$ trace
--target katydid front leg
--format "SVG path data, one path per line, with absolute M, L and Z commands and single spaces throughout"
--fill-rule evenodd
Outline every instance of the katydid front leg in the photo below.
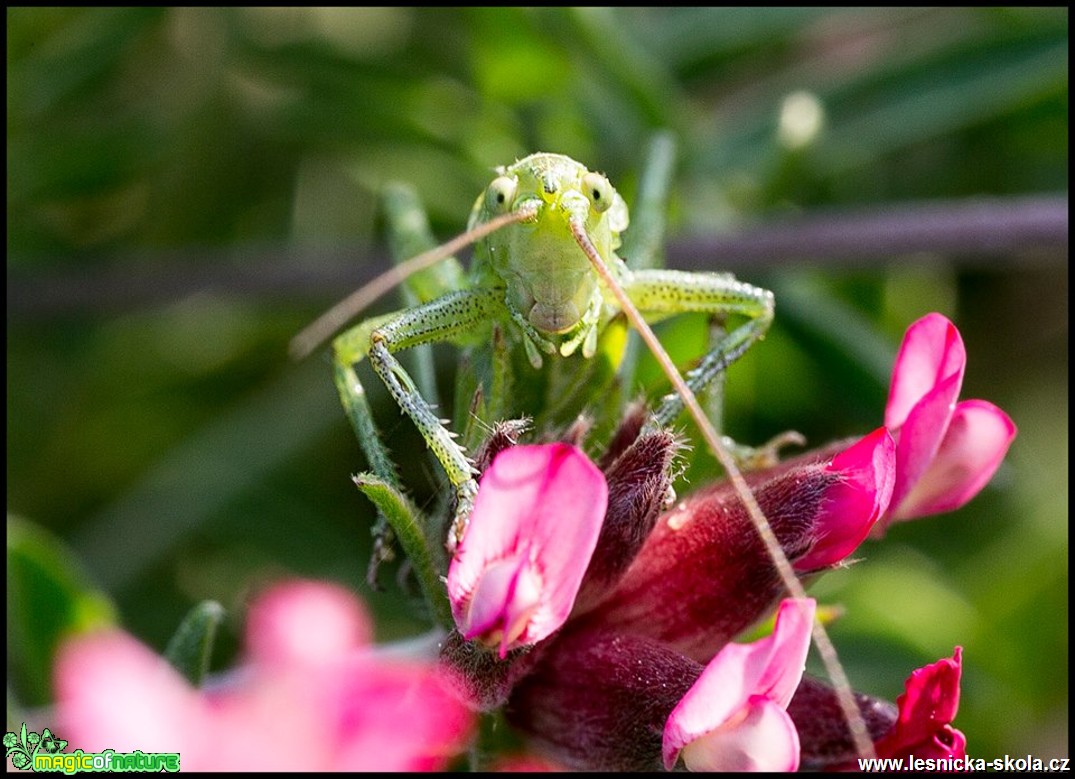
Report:
M 462 447 L 455 442 L 455 434 L 448 430 L 417 390 L 413 381 L 393 355 L 397 351 L 423 344 L 444 341 L 468 340 L 490 322 L 504 317 L 503 289 L 463 289 L 449 293 L 421 306 L 403 311 L 372 328 L 361 326 L 339 337 L 335 343 L 337 365 L 347 369 L 366 355 L 401 409 L 410 417 L 443 468 L 456 493 L 457 505 L 448 545 L 451 550 L 458 543 L 470 514 L 477 489 L 473 468 Z M 355 377 L 354 384 L 342 383 L 341 388 L 345 406 L 366 405 Z

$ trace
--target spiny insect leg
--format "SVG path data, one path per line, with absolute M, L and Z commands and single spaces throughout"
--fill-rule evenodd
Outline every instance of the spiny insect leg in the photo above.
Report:
M 456 515 L 448 541 L 449 547 L 453 549 L 461 536 L 469 516 L 477 490 L 473 468 L 464 451 L 415 387 L 414 383 L 391 353 L 420 344 L 453 339 L 473 334 L 489 323 L 504 316 L 501 289 L 473 289 L 449 293 L 429 303 L 403 312 L 397 317 L 372 331 L 370 335 L 368 356 L 372 365 L 400 407 L 413 421 L 429 447 L 444 469 L 457 497 Z
M 715 340 L 710 349 L 697 366 L 684 376 L 692 392 L 700 393 L 715 382 L 729 366 L 765 335 L 773 317 L 773 296 L 769 291 L 741 282 L 726 274 L 706 274 L 667 270 L 644 270 L 632 273 L 625 283 L 625 290 L 639 309 L 651 319 L 688 311 L 703 312 L 718 316 L 723 320 L 732 315 L 747 316 L 747 321 Z M 685 403 L 678 393 L 672 393 L 665 397 L 655 413 L 656 422 L 661 425 L 669 425 L 682 411 Z M 747 451 L 725 438 L 725 442 L 738 455 Z

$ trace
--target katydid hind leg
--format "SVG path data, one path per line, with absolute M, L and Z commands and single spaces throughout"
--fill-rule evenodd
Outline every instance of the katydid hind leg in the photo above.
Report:
M 663 250 L 668 202 L 675 164 L 676 146 L 673 135 L 669 132 L 660 132 L 652 138 L 634 204 L 631 211 L 631 223 L 623 238 L 622 257 L 629 268 L 635 271 L 664 267 Z M 633 384 L 639 357 L 644 347 L 637 333 L 630 331 L 619 370 L 625 398 L 631 397 L 630 389 Z
M 654 319 L 685 312 L 703 312 L 711 315 L 710 340 L 709 348 L 696 367 L 684 376 L 687 386 L 697 395 L 710 389 L 710 410 L 718 413 L 714 426 L 719 432 L 721 425 L 723 383 L 724 371 L 764 336 L 773 319 L 773 296 L 769 291 L 737 280 L 727 274 L 706 274 L 667 270 L 643 270 L 632 273 L 625 285 L 625 289 L 642 313 Z M 662 399 L 654 415 L 657 424 L 668 425 L 683 411 L 685 401 L 676 393 L 671 393 Z M 755 451 L 724 437 L 722 441 L 740 462 L 751 464 Z M 729 328 L 727 322 L 733 316 L 745 320 Z

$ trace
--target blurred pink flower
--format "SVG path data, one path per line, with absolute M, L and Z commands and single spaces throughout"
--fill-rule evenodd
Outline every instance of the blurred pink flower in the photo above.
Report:
M 212 690 L 192 689 L 166 662 L 130 636 L 118 631 L 75 638 L 62 647 L 55 669 L 57 729 L 78 749 L 180 753 L 182 770 L 439 770 L 463 747 L 472 727 L 472 716 L 448 690 L 436 667 L 417 661 L 389 660 L 367 645 L 371 623 L 358 599 L 342 588 L 308 581 L 279 584 L 260 597 L 252 608 L 247 628 L 247 663 Z
M 750 644 L 728 644 L 708 664 L 697 680 L 671 713 L 664 730 L 663 749 L 664 768 L 671 770 L 681 756 L 687 768 L 693 771 L 796 771 L 799 764 L 799 740 L 795 726 L 786 710 L 803 675 L 816 605 L 813 599 L 786 599 L 780 605 L 772 634 Z
M 884 422 L 896 439 L 896 481 L 890 510 L 878 525 L 874 534 L 881 535 L 889 523 L 954 510 L 962 506 L 981 490 L 998 468 L 1017 432 L 1013 421 L 997 406 L 982 400 L 956 402 L 960 392 L 966 361 L 965 348 L 957 328 L 942 315 L 931 312 L 908 327 L 896 359 Z
M 578 448 L 561 442 L 547 445 L 515 446 L 500 452 L 483 475 L 468 526 L 448 572 L 447 587 L 455 621 L 463 638 L 498 647 L 502 659 L 510 649 L 537 643 L 558 629 L 569 615 L 598 540 L 607 505 L 608 490 L 604 475 Z

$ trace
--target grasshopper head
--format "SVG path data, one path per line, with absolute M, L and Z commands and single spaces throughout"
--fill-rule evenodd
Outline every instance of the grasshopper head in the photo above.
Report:
M 543 334 L 562 334 L 574 329 L 598 292 L 598 281 L 587 258 L 572 235 L 567 222 L 572 219 L 583 221 L 589 236 L 607 263 L 619 242 L 619 235 L 628 224 L 627 206 L 606 178 L 564 155 L 536 153 L 509 166 L 496 169 L 498 174 L 477 202 L 471 218 L 471 227 L 501 214 L 534 207 L 534 218 L 510 225 L 485 238 L 475 249 L 504 284 L 507 291 L 506 304 Z

